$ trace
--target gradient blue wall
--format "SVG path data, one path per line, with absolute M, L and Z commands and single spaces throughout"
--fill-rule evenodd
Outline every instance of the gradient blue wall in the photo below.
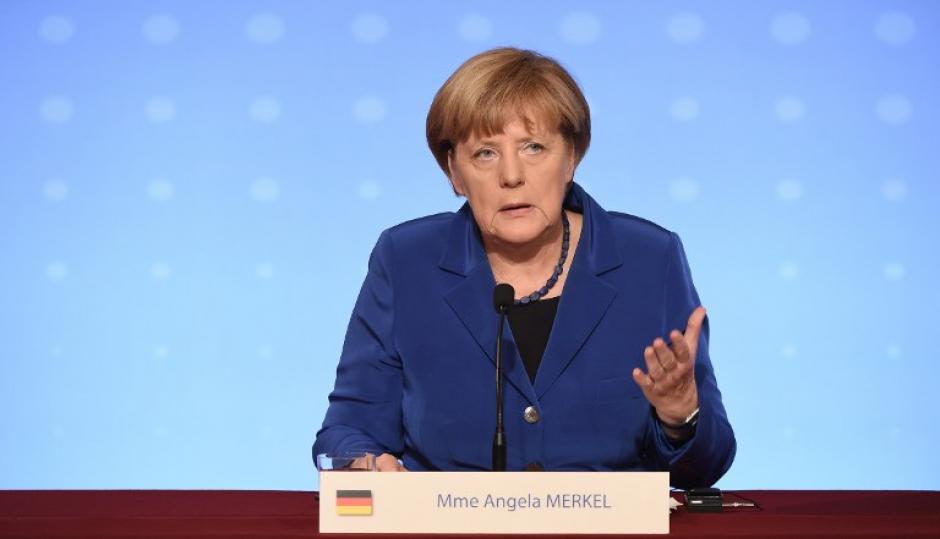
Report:
M 940 143 L 940 4 L 934 1 L 862 1 L 570 2 L 56 1 L 4 0 L 0 10 L 0 488 L 316 488 L 309 447 L 323 415 L 348 316 L 366 267 L 367 255 L 381 230 L 403 220 L 460 206 L 424 145 L 423 120 L 434 91 L 465 58 L 486 48 L 507 44 L 538 49 L 561 60 L 581 82 L 594 112 L 594 143 L 576 176 L 604 206 L 651 219 L 681 234 L 712 325 L 712 355 L 739 445 L 737 461 L 720 486 L 727 488 L 940 488 L 936 353 Z

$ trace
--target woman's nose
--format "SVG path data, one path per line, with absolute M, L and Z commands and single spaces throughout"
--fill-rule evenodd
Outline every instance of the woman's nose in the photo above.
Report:
M 500 173 L 501 186 L 509 188 L 520 186 L 525 183 L 524 172 L 524 168 L 522 164 L 521 159 L 517 156 L 510 154 L 502 159 L 502 165 Z

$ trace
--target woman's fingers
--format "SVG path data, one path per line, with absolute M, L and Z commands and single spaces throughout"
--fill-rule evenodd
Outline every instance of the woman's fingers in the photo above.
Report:
M 690 351 L 690 358 L 694 361 L 696 356 L 700 333 L 706 316 L 706 309 L 702 306 L 698 306 L 692 313 L 689 318 L 685 334 L 685 339 Z
M 706 315 L 704 307 L 699 306 L 691 314 L 684 334 L 677 330 L 672 330 L 669 335 L 669 345 L 661 338 L 656 338 L 651 345 L 646 347 L 643 354 L 648 372 L 644 373 L 641 368 L 634 368 L 632 372 L 634 380 L 640 387 L 644 395 L 660 416 L 670 421 L 674 418 L 678 421 L 687 416 L 690 405 L 694 408 L 697 404 L 697 390 L 694 375 L 694 366 L 699 338 Z
M 674 354 L 661 338 L 654 339 L 653 347 L 657 357 L 663 369 L 667 376 L 675 369 L 677 360 Z
M 652 346 L 647 346 L 644 351 L 644 358 L 646 363 L 648 375 L 654 383 L 664 379 L 665 375 L 662 365 L 657 357 L 655 350 Z
M 672 350 L 677 363 L 687 363 L 691 362 L 692 356 L 687 342 L 682 333 L 677 330 L 673 330 L 670 335 L 670 339 L 672 343 Z
M 648 400 L 650 396 L 654 383 L 650 377 L 639 368 L 634 368 L 632 372 L 633 378 L 634 380 L 641 389 Z
M 639 368 L 634 368 L 632 373 L 634 380 L 640 387 L 646 397 L 654 405 L 681 397 L 695 387 L 693 367 L 697 351 L 698 341 L 706 314 L 704 307 L 699 306 L 691 314 L 684 334 L 677 330 L 670 331 L 668 346 L 662 338 L 656 338 L 651 345 L 646 347 L 643 354 L 647 369 L 646 374 Z
M 384 472 L 388 471 L 390 472 L 407 471 L 405 468 L 394 455 L 385 453 L 377 457 L 375 462 L 377 471 Z

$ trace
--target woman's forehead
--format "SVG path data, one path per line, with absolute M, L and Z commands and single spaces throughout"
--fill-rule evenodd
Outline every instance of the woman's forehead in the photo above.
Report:
M 508 114 L 501 118 L 502 122 L 498 123 L 494 122 L 490 126 L 480 125 L 469 133 L 464 142 L 475 142 L 502 135 L 507 135 L 514 138 L 524 139 L 530 137 L 548 137 L 553 135 L 560 134 L 557 128 L 553 129 L 549 127 L 551 124 L 543 117 L 546 115 L 537 115 L 523 112 Z

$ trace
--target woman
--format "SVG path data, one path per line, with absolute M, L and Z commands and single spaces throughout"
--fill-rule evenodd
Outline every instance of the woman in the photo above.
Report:
M 669 470 L 674 487 L 713 485 L 730 467 L 736 446 L 708 356 L 708 327 L 677 235 L 634 216 L 604 211 L 572 178 L 591 141 L 588 105 L 574 80 L 556 61 L 530 51 L 504 48 L 481 53 L 464 63 L 438 91 L 427 117 L 428 145 L 456 193 L 468 200 L 458 212 L 429 216 L 393 227 L 381 235 L 369 261 L 369 270 L 351 318 L 329 407 L 312 452 L 365 451 L 375 453 L 379 470 L 489 470 L 495 421 L 494 356 L 498 316 L 492 305 L 494 285 L 508 282 L 518 294 L 504 336 L 506 434 L 509 470 Z

